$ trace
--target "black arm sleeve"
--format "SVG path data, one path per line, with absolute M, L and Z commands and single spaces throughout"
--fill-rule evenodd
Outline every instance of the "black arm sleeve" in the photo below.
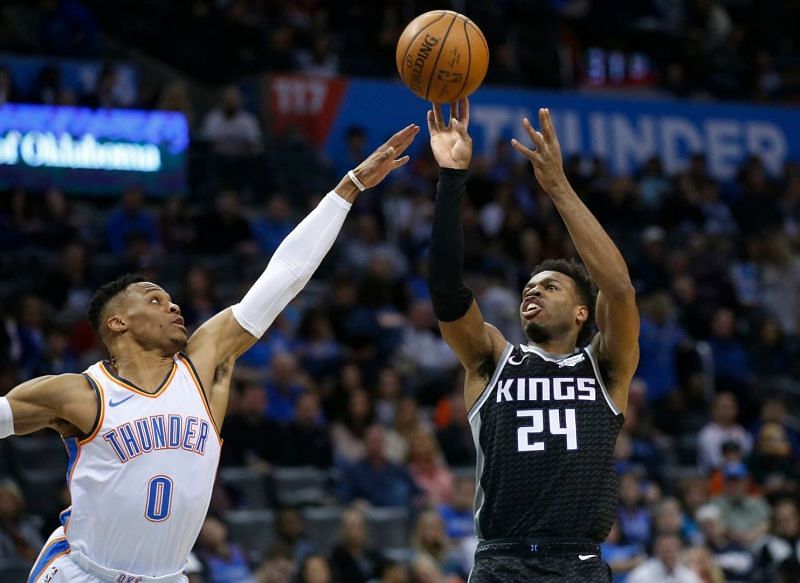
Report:
M 462 203 L 467 175 L 467 170 L 441 168 L 439 172 L 429 257 L 429 272 L 428 285 L 434 312 L 439 321 L 448 322 L 457 320 L 464 316 L 472 304 L 473 294 L 463 281 L 463 267 L 464 243 L 462 221 Z

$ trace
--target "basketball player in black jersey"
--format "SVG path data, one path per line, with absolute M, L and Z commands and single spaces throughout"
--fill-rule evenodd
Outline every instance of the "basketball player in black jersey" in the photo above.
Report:
M 513 347 L 483 316 L 462 276 L 463 242 L 460 208 L 473 147 L 468 133 L 469 103 L 465 100 L 451 106 L 451 120 L 445 124 L 439 105 L 427 114 L 432 150 L 440 167 L 431 244 L 429 288 L 442 334 L 466 370 L 465 396 L 477 454 L 476 532 L 480 541 L 469 583 L 548 581 L 611 581 L 611 570 L 601 559 L 599 546 L 611 529 L 617 507 L 617 485 L 613 465 L 613 449 L 627 403 L 628 387 L 638 363 L 639 318 L 632 284 L 622 254 L 570 186 L 563 171 L 560 147 L 548 109 L 539 109 L 540 133 L 525 118 L 522 125 L 536 148 L 530 149 L 513 139 L 511 145 L 531 162 L 537 179 L 557 209 L 585 266 L 565 259 L 548 260 L 536 267 L 521 294 L 520 315 L 528 344 Z M 590 338 L 593 319 L 600 330 Z

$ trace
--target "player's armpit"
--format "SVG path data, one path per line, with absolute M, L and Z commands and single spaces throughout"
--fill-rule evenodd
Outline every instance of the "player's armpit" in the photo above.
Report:
M 635 292 L 632 287 L 625 292 L 612 294 L 605 293 L 601 290 L 598 294 L 596 306 L 596 320 L 599 331 L 592 343 L 599 360 L 609 363 L 613 373 L 613 379 L 606 379 L 611 396 L 619 410 L 624 412 L 627 408 L 628 388 L 639 362 L 639 345 L 638 341 L 640 322 L 636 301 Z
M 89 434 L 93 428 L 97 418 L 98 404 L 96 394 L 84 376 L 80 374 L 64 374 L 36 378 L 15 387 L 7 396 L 13 414 L 15 434 L 22 435 L 34 432 L 44 428 L 51 428 L 63 433 L 67 427 L 72 426 L 85 435 Z

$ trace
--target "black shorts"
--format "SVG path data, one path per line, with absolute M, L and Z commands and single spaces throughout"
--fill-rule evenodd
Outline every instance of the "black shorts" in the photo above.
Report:
M 525 552 L 524 548 L 531 548 L 531 545 L 499 545 L 508 547 L 504 550 L 482 549 L 483 544 L 478 547 L 475 563 L 467 583 L 525 583 L 529 582 L 556 583 L 609 583 L 613 581 L 611 569 L 602 559 L 597 544 L 592 548 L 583 549 L 584 553 L 547 552 Z

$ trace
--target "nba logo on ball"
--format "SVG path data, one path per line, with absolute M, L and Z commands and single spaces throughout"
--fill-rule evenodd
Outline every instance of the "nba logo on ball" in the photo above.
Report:
M 437 10 L 422 14 L 410 22 L 400 36 L 396 50 L 396 64 L 402 81 L 418 96 L 426 100 L 438 103 L 447 103 L 467 97 L 479 87 L 487 73 L 489 57 L 488 45 L 482 32 L 471 20 L 461 14 L 446 10 Z

